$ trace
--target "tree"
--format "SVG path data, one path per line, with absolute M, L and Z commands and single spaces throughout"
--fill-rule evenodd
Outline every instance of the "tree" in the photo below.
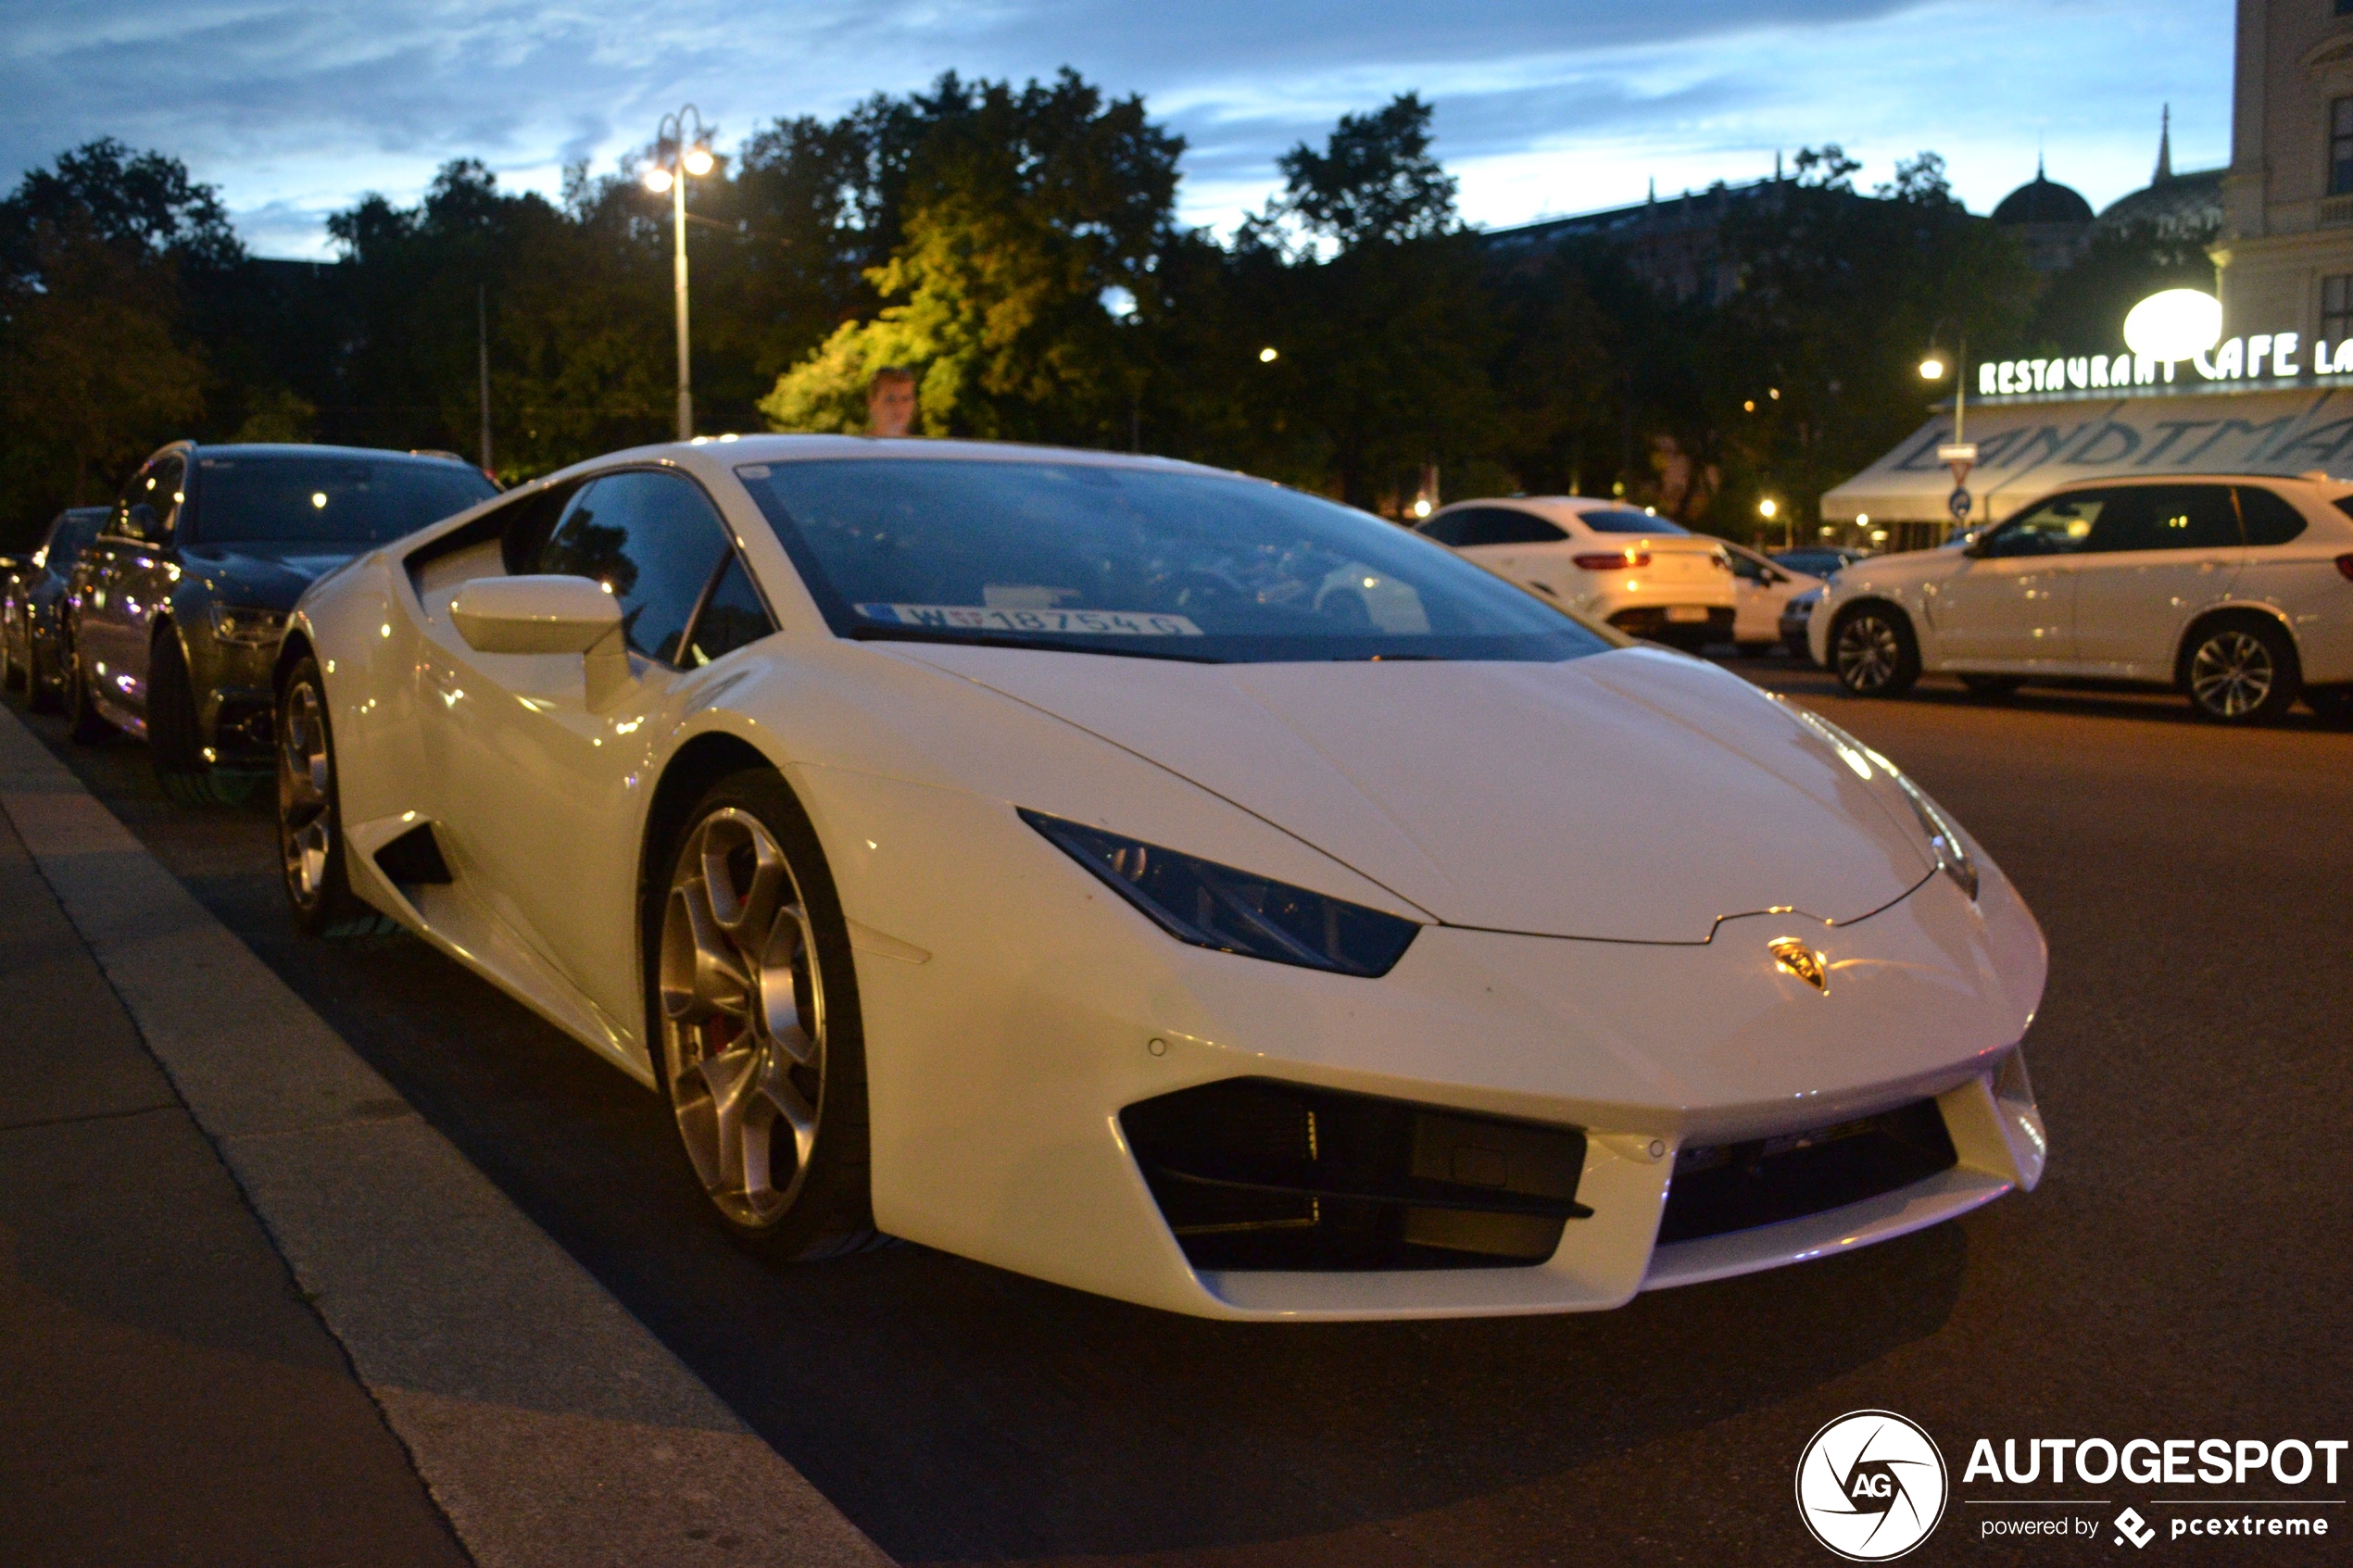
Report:
M 1151 123 L 1138 97 L 1106 102 L 1098 89 L 1066 69 L 1051 84 L 941 82 L 913 107 L 922 129 L 894 185 L 901 235 L 887 259 L 864 274 L 883 306 L 869 319 L 846 323 L 779 381 L 761 408 L 775 429 L 850 430 L 863 428 L 866 379 L 883 365 L 904 364 L 919 371 L 922 426 L 928 433 L 1101 444 L 1117 438 L 1128 409 L 1129 347 L 1104 300 L 1116 290 L 1151 310 L 1152 274 L 1169 243 L 1180 140 Z
M 177 160 L 100 139 L 60 156 L 53 168 L 31 170 L 0 207 L 0 527 L 10 543 L 28 539 L 57 507 L 109 499 L 122 472 L 164 440 L 188 433 L 205 407 L 206 366 L 182 332 L 182 271 L 217 273 L 242 261 L 242 252 L 211 188 L 192 182 Z
M 1294 219 L 1310 232 L 1335 240 L 1342 250 L 1437 236 L 1456 228 L 1456 183 L 1429 151 L 1432 108 L 1410 92 L 1367 115 L 1343 114 L 1321 153 L 1302 142 L 1277 160 L 1287 185 L 1272 212 Z

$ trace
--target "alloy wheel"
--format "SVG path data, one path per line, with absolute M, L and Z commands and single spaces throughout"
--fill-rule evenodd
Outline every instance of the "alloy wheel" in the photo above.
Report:
M 315 904 L 325 895 L 333 827 L 331 809 L 332 759 L 318 689 L 303 681 L 287 691 L 279 745 L 282 852 L 286 881 L 298 904 L 307 908 Z
M 824 994 L 811 921 L 800 888 L 776 838 L 756 816 L 725 806 L 696 823 L 682 847 L 664 910 L 660 956 L 660 995 L 667 1081 L 684 1146 L 709 1195 L 729 1219 L 747 1229 L 767 1229 L 786 1216 L 808 1177 L 825 1101 L 826 1065 Z
M 1879 615 L 1862 614 L 1851 618 L 1840 627 L 1833 657 L 1836 671 L 1848 688 L 1860 692 L 1875 692 L 1892 684 L 1902 659 L 1902 646 L 1894 628 Z
M 2201 643 L 2193 657 L 2188 679 L 2194 699 L 2204 711 L 2230 721 L 2247 717 L 2262 706 L 2271 696 L 2279 673 L 2271 650 L 2261 639 L 2244 630 L 2232 628 L 2220 631 Z

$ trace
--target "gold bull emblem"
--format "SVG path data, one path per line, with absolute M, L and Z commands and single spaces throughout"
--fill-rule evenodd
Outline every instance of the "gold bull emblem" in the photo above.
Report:
M 1827 995 L 1827 967 L 1822 955 L 1801 940 L 1793 937 L 1781 937 L 1769 942 L 1768 948 L 1780 969 L 1800 979 L 1823 994 Z

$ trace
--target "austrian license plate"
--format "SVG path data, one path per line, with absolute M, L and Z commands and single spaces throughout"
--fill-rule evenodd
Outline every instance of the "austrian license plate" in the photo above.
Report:
M 1670 606 L 1666 608 L 1666 619 L 1671 622 L 1705 622 L 1709 618 L 1709 610 L 1704 606 Z

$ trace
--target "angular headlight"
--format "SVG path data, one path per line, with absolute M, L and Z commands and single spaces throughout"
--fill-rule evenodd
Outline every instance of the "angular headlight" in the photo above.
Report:
M 283 636 L 289 618 L 285 612 L 264 608 L 237 607 L 216 604 L 210 608 L 211 625 L 216 636 L 222 641 L 245 646 L 265 646 L 276 644 Z
M 1273 961 L 1364 977 L 1380 977 L 1397 962 L 1420 929 L 1417 922 L 1024 809 L 1020 817 L 1172 935 L 1186 943 Z
M 1868 782 L 1874 765 L 1901 790 L 1919 822 L 1939 868 L 1974 902 L 1981 887 L 1979 872 L 1956 827 L 1932 799 L 1894 763 L 1833 723 L 1773 694 L 1767 694 L 1794 719 L 1826 741 L 1846 765 Z

